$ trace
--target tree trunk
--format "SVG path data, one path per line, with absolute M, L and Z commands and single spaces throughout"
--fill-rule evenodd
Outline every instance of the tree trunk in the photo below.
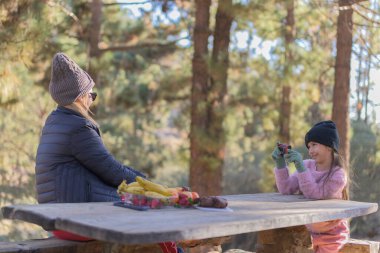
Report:
M 370 73 L 372 60 L 372 56 L 370 52 L 368 52 L 368 58 L 366 64 L 366 77 L 367 85 L 364 84 L 365 89 L 364 90 L 363 98 L 364 102 L 364 122 L 367 123 L 368 123 L 368 112 L 369 96 L 369 92 L 371 89 L 371 80 Z
M 348 166 L 349 160 L 350 155 L 349 150 L 349 128 L 350 124 L 349 117 L 349 106 L 350 84 L 350 66 L 352 46 L 352 29 L 353 25 L 352 18 L 353 11 L 350 7 L 349 9 L 343 9 L 339 11 L 337 31 L 337 51 L 335 67 L 335 80 L 333 96 L 333 107 L 332 120 L 336 123 L 340 138 L 340 152 Z M 345 5 L 347 1 L 341 0 L 339 2 L 339 6 Z
M 362 65 L 363 63 L 363 52 L 364 54 L 363 46 L 359 45 L 360 49 L 358 57 L 358 65 L 357 84 L 356 94 L 357 98 L 356 107 L 357 120 L 359 121 L 363 118 L 361 118 L 361 114 L 363 106 L 363 100 L 361 99 L 362 95 L 361 92 L 362 88 L 362 79 L 363 69 Z
M 233 19 L 232 10 L 232 0 L 219 0 L 218 7 L 215 19 L 215 26 L 213 46 L 211 68 L 210 72 L 211 76 L 210 83 L 211 85 L 208 94 L 209 117 L 210 122 L 208 135 L 212 137 L 212 146 L 211 153 L 216 162 L 212 162 L 210 168 L 207 172 L 207 179 L 205 183 L 213 181 L 214 189 L 207 189 L 208 195 L 220 195 L 222 192 L 222 173 L 224 160 L 225 138 L 225 133 L 223 128 L 223 124 L 225 116 L 225 99 L 227 91 L 227 83 L 229 63 L 229 54 L 230 32 Z
M 88 37 L 89 43 L 89 57 L 90 57 L 88 69 L 89 74 L 93 79 L 95 83 L 100 84 L 98 79 L 98 72 L 94 64 L 97 60 L 101 53 L 98 46 L 99 44 L 101 27 L 102 9 L 102 1 L 100 0 L 93 0 L 91 4 L 91 22 L 89 28 L 89 33 Z
M 214 35 L 214 42 L 211 61 L 211 68 L 209 69 L 207 64 L 209 27 L 209 12 L 211 0 L 196 0 L 196 17 L 194 34 L 193 78 L 192 83 L 191 106 L 190 151 L 191 152 L 190 169 L 190 186 L 201 195 L 220 195 L 222 191 L 222 169 L 224 158 L 225 136 L 223 129 L 223 124 L 225 112 L 224 105 L 225 101 L 228 64 L 228 50 L 230 39 L 230 30 L 233 18 L 230 12 L 232 7 L 232 0 L 220 0 L 216 16 L 216 25 Z
M 291 100 L 290 102 L 291 92 L 290 79 L 292 75 L 292 66 L 293 58 L 292 47 L 294 42 L 295 32 L 294 6 L 294 0 L 287 0 L 286 3 L 287 12 L 285 28 L 285 63 L 283 77 L 282 97 L 280 111 L 280 137 L 282 142 L 289 143 L 290 141 L 290 127 L 291 105 Z
M 207 165 L 204 161 L 204 149 L 202 140 L 203 136 L 206 132 L 207 124 L 206 106 L 209 75 L 207 62 L 208 52 L 209 25 L 211 0 L 195 0 L 196 11 L 195 13 L 194 42 L 194 51 L 192 63 L 192 76 L 191 103 L 191 115 L 190 138 L 190 151 L 191 155 L 190 162 L 190 185 L 194 191 L 198 191 L 201 195 L 205 193 L 205 191 L 202 186 L 204 179 L 203 173 L 207 169 Z

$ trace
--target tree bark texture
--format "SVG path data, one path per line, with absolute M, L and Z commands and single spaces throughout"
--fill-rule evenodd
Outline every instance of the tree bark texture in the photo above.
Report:
M 211 63 L 207 64 L 208 58 L 208 46 L 210 10 L 211 1 L 207 0 L 198 0 L 196 3 L 196 17 L 194 33 L 193 80 L 192 79 L 191 112 L 190 147 L 191 156 L 190 167 L 190 186 L 201 195 L 220 195 L 222 191 L 222 169 L 224 158 L 225 136 L 223 129 L 223 124 L 225 113 L 224 105 L 225 101 L 228 65 L 228 50 L 230 39 L 230 30 L 233 18 L 231 13 L 232 5 L 232 0 L 220 0 L 219 3 L 216 16 L 216 24 L 214 34 L 214 41 L 211 59 Z
M 349 128 L 350 124 L 349 117 L 349 106 L 350 84 L 350 66 L 352 47 L 352 32 L 353 24 L 352 19 L 353 9 L 345 9 L 339 11 L 337 31 L 337 51 L 335 67 L 335 81 L 333 95 L 333 107 L 332 120 L 336 123 L 340 138 L 340 152 L 343 158 L 348 167 L 350 154 L 349 152 L 350 148 L 349 139 Z M 342 0 L 338 2 L 340 6 L 346 3 Z
M 290 129 L 291 107 L 291 86 L 289 82 L 292 75 L 293 55 L 292 51 L 292 47 L 294 43 L 295 35 L 295 29 L 294 6 L 294 0 L 287 0 L 286 5 L 287 13 L 285 27 L 285 35 L 284 33 L 285 41 L 285 61 L 283 77 L 282 95 L 280 111 L 280 138 L 282 142 L 289 143 L 290 141 Z
M 190 140 L 190 150 L 191 154 L 190 165 L 190 186 L 201 194 L 205 193 L 201 187 L 200 180 L 204 183 L 203 177 L 204 167 L 206 163 L 202 162 L 203 149 L 202 146 L 202 135 L 207 126 L 207 115 L 205 115 L 208 83 L 209 75 L 207 60 L 208 54 L 208 40 L 210 33 L 209 29 L 211 0 L 196 0 L 195 3 L 196 8 L 195 17 L 195 24 L 193 37 L 194 49 L 192 64 L 192 76 L 191 103 L 191 117 Z
M 363 70 L 364 52 L 363 46 L 360 45 L 360 49 L 358 57 L 358 69 L 357 73 L 356 98 L 357 99 L 356 104 L 356 109 L 357 119 L 358 121 L 362 120 L 361 113 L 362 115 L 363 102 L 361 89 L 362 85 Z

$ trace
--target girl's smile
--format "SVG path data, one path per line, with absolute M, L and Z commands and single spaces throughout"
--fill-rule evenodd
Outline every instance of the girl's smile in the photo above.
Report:
M 310 141 L 308 144 L 308 152 L 310 157 L 314 160 L 315 160 L 317 166 L 317 170 L 320 171 L 329 170 L 332 160 L 332 155 L 331 157 L 332 150 L 331 148 L 319 143 Z

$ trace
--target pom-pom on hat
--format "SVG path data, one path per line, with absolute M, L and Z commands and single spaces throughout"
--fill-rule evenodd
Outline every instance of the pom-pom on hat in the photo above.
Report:
M 49 91 L 52 97 L 56 103 L 63 106 L 68 105 L 74 102 L 78 97 L 82 96 L 87 93 L 92 89 L 95 84 L 94 82 L 87 72 L 80 68 L 76 63 L 63 53 L 57 53 L 53 58 L 52 64 L 51 75 L 51 80 L 49 86 Z
M 329 147 L 333 148 L 335 152 L 338 152 L 339 146 L 339 135 L 334 122 L 332 121 L 323 121 L 316 124 L 306 133 L 305 138 L 305 143 L 306 147 L 308 147 L 308 143 L 312 141 L 315 142 L 322 144 Z

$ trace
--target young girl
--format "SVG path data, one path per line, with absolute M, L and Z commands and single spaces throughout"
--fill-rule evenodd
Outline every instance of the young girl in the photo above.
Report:
M 338 153 L 339 143 L 339 136 L 334 122 L 330 121 L 322 121 L 313 126 L 305 135 L 305 143 L 311 158 L 310 160 L 302 160 L 302 156 L 299 152 L 290 149 L 287 154 L 282 156 L 278 146 L 273 150 L 272 157 L 276 163 L 275 175 L 277 187 L 280 193 L 285 194 L 294 194 L 300 192 L 307 198 L 318 199 L 348 199 L 347 189 L 348 179 L 348 174 L 342 164 L 342 160 Z M 314 251 L 318 253 L 338 253 L 347 241 L 349 236 L 349 226 L 347 220 L 336 220 L 332 221 L 310 224 L 307 227 L 311 234 L 313 243 Z M 297 170 L 294 174 L 290 175 L 285 161 L 289 163 L 294 162 L 295 166 Z

